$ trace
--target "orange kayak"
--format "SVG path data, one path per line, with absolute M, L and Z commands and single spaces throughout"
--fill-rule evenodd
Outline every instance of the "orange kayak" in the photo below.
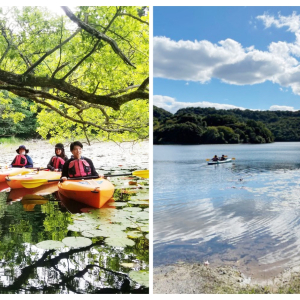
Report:
M 68 198 L 88 205 L 97 208 L 101 208 L 113 195 L 114 191 L 114 187 L 112 183 L 107 180 L 103 179 L 93 179 L 89 180 L 68 180 L 58 184 L 59 193 Z
M 61 172 L 41 171 L 36 171 L 23 175 L 9 176 L 6 180 L 7 184 L 13 189 L 23 188 L 22 184 L 22 181 L 35 180 L 47 180 L 60 179 L 61 175 Z M 50 184 L 54 182 L 48 182 L 46 181 L 42 184 Z
M 20 174 L 26 174 L 32 172 L 32 170 L 31 169 L 21 168 L 3 168 L 1 169 L 0 170 L 0 182 L 5 182 L 6 175 L 7 176 L 14 176 Z

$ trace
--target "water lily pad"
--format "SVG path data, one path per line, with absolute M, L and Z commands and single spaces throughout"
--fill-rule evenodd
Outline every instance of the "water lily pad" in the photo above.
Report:
M 137 212 L 141 211 L 142 209 L 138 207 L 127 207 L 123 209 L 124 211 Z
M 80 233 L 85 237 L 91 238 L 96 237 L 107 237 L 110 235 L 106 235 L 103 231 L 99 230 L 87 230 L 89 231 L 84 231 Z
M 37 246 L 35 247 L 46 250 L 59 249 L 65 247 L 65 244 L 59 241 L 49 240 L 45 240 L 47 241 L 43 241 L 35 245 Z
M 62 240 L 62 241 L 66 246 L 74 248 L 79 248 L 88 246 L 92 244 L 92 241 L 90 239 L 83 237 L 67 237 Z
M 136 231 L 129 231 L 131 232 L 127 232 L 127 236 L 130 238 L 138 238 L 143 236 L 140 232 Z
M 138 205 L 149 205 L 149 201 L 145 201 L 141 200 L 142 201 L 136 200 L 132 200 L 134 201 L 128 201 L 128 203 Z
M 135 196 L 131 196 L 131 200 L 149 200 L 149 193 L 139 193 Z
M 136 215 L 137 218 L 144 219 L 149 219 L 149 213 L 144 211 L 142 212 L 138 212 Z
M 115 247 L 119 247 L 134 246 L 135 244 L 136 243 L 128 238 L 124 237 L 119 238 L 115 237 L 110 237 L 105 240 L 106 244 Z
M 146 208 L 143 210 L 149 212 L 149 208 Z
M 127 202 L 108 202 L 110 203 L 106 203 L 110 206 L 117 206 L 115 207 L 127 206 Z
M 128 268 L 133 268 L 135 264 L 133 263 L 120 263 L 121 266 Z
M 141 230 L 144 232 L 149 232 L 149 226 L 141 226 L 140 229 Z
M 131 279 L 136 282 L 143 286 L 148 287 L 149 285 L 149 272 L 147 271 L 132 271 L 128 274 Z

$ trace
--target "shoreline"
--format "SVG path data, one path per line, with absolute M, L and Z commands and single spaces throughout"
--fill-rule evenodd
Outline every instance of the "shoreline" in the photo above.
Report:
M 274 277 L 264 280 L 260 280 L 248 277 L 238 268 L 234 266 L 215 266 L 211 267 L 209 264 L 191 263 L 179 263 L 163 266 L 153 268 L 153 293 L 156 294 L 273 294 L 300 293 L 300 266 L 286 269 Z

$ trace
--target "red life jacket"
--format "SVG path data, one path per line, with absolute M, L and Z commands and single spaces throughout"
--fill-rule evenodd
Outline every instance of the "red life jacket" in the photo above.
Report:
M 65 162 L 63 158 L 62 160 L 62 158 L 58 156 L 54 156 L 52 159 L 52 166 L 56 169 L 62 169 Z
M 22 155 L 20 154 L 16 156 L 12 163 L 12 166 L 16 166 L 14 167 L 21 166 L 25 166 L 27 163 L 27 159 L 25 155 Z
M 72 160 L 69 164 L 69 168 L 68 171 L 69 177 L 82 177 L 86 176 L 91 175 L 91 167 L 87 161 L 83 159 L 74 159 L 76 160 Z

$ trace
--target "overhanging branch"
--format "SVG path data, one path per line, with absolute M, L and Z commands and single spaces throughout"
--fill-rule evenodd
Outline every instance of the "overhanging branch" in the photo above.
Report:
M 115 53 L 127 64 L 135 68 L 137 68 L 131 62 L 119 48 L 117 44 L 114 40 L 103 33 L 102 33 L 98 31 L 75 16 L 69 8 L 65 6 L 61 6 L 64 11 L 69 18 L 80 27 L 93 36 L 99 39 L 101 39 L 108 43 L 112 48 Z

